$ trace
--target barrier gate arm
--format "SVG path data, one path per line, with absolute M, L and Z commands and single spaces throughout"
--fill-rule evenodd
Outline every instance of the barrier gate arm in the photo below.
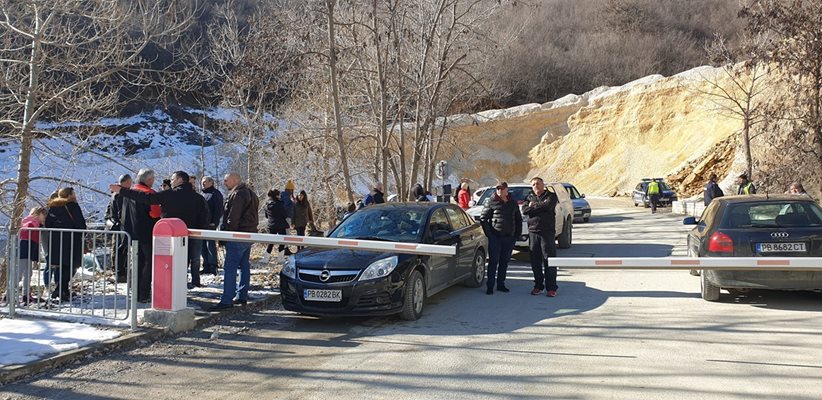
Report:
M 794 271 L 822 271 L 822 257 L 725 257 L 703 258 L 670 257 L 653 258 L 649 257 L 607 258 L 567 258 L 559 257 L 549 259 L 549 266 L 570 269 L 619 270 L 731 270 Z
M 421 255 L 456 256 L 456 246 L 436 245 L 412 243 L 403 243 L 383 241 L 302 236 L 271 234 L 189 229 L 189 237 L 204 240 L 218 240 L 273 244 L 297 245 L 301 246 L 327 248 L 336 248 Z

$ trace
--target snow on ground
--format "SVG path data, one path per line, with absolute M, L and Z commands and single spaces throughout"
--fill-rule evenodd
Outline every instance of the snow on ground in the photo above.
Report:
M 51 354 L 76 349 L 89 344 L 112 339 L 121 335 L 121 331 L 106 329 L 101 329 L 84 324 L 44 320 L 16 319 L 2 318 L 0 322 L 0 367 L 11 365 L 27 363 Z

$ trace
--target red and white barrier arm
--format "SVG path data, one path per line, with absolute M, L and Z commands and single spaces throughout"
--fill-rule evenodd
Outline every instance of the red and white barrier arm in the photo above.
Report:
M 559 258 L 550 258 L 549 265 L 566 269 L 621 270 L 739 270 L 797 271 L 822 271 L 822 257 L 794 257 L 788 258 L 766 257 L 725 257 L 703 258 L 667 257 L 659 258 L 643 257 L 621 258 Z
M 268 244 L 277 244 L 294 245 L 310 247 L 352 249 L 359 250 L 421 255 L 455 256 L 456 252 L 456 246 L 436 245 L 401 242 L 394 242 L 370 240 L 344 239 L 320 237 L 254 233 L 189 229 L 189 237 L 198 239 L 207 240 L 245 242 Z

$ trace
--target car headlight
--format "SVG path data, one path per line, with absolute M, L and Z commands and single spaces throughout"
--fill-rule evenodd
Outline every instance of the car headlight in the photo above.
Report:
M 293 255 L 287 258 L 285 262 L 282 270 L 282 274 L 291 279 L 296 279 L 296 261 Z
M 371 280 L 381 278 L 388 276 L 396 267 L 398 263 L 398 256 L 393 256 L 391 257 L 385 258 L 374 262 L 367 267 L 360 276 L 359 281 Z

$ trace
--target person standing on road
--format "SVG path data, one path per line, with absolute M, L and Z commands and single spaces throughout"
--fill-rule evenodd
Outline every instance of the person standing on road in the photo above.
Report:
M 280 198 L 281 193 L 276 188 L 268 191 L 268 200 L 265 205 L 265 216 L 267 220 L 268 233 L 274 234 L 285 235 L 289 226 L 286 217 L 286 212 L 283 204 Z M 275 244 L 268 244 L 265 254 L 263 256 L 262 261 L 263 265 L 268 263 Z M 278 258 L 281 251 L 287 257 L 292 254 L 290 250 L 284 244 L 280 244 L 278 248 Z
M 711 174 L 709 180 L 704 187 L 704 205 L 707 207 L 711 202 L 714 198 L 723 197 L 724 193 L 719 186 L 717 182 L 718 178 L 716 174 Z
M 224 273 L 224 287 L 220 302 L 210 309 L 214 311 L 230 308 L 235 304 L 243 305 L 247 304 L 250 281 L 250 256 L 251 242 L 225 242 L 226 253 L 223 267 Z M 230 192 L 226 198 L 221 229 L 225 231 L 256 233 L 258 228 L 259 198 L 242 180 L 239 174 L 231 173 L 224 177 L 224 184 Z M 240 274 L 239 288 L 237 284 L 237 277 L 238 269 Z
M 123 205 L 120 219 L 122 230 L 129 234 L 131 240 L 138 242 L 138 269 L 137 276 L 132 279 L 137 279 L 138 287 L 137 297 L 139 302 L 145 303 L 150 301 L 153 256 L 152 251 L 152 235 L 154 226 L 161 216 L 161 207 L 157 205 L 151 205 L 139 203 L 135 200 L 121 196 Z M 132 189 L 144 193 L 155 193 L 152 187 L 155 182 L 155 172 L 150 169 L 140 169 L 136 177 L 137 183 Z
M 131 199 L 138 203 L 152 205 L 160 205 L 162 210 L 161 217 L 166 218 L 179 218 L 185 223 L 187 228 L 194 229 L 203 229 L 207 227 L 209 220 L 208 209 L 205 199 L 196 192 L 190 182 L 188 174 L 183 171 L 175 171 L 170 178 L 172 189 L 154 193 L 147 193 L 137 190 L 131 190 L 116 184 L 109 187 L 113 193 L 120 193 L 123 197 Z M 200 280 L 200 270 L 201 240 L 188 238 L 188 257 L 191 273 L 191 279 L 190 288 L 202 286 Z
M 202 195 L 206 201 L 208 208 L 210 219 L 206 229 L 215 230 L 219 227 L 223 214 L 223 205 L 224 199 L 222 193 L 214 185 L 214 179 L 210 176 L 204 176 L 201 182 L 202 190 Z M 216 275 L 219 269 L 216 242 L 213 240 L 204 240 L 202 247 L 203 268 L 202 273 Z
M 292 223 L 294 204 L 294 195 L 295 185 L 293 180 L 288 180 L 285 186 L 284 190 L 281 194 L 281 200 L 286 211 L 287 220 L 290 226 Z
M 660 193 L 660 183 L 655 179 L 647 183 L 646 189 L 646 196 L 650 204 L 652 214 L 655 214 L 657 210 L 657 204 L 659 203 Z
M 83 254 L 83 233 L 71 232 L 60 232 L 52 235 L 50 242 L 49 258 L 47 261 L 53 274 L 53 280 L 57 285 L 51 297 L 66 301 L 70 299 L 70 280 L 77 269 L 81 266 Z M 64 188 L 59 190 L 59 196 L 48 203 L 48 212 L 45 221 L 45 227 L 66 229 L 83 230 L 87 228 L 85 218 L 79 205 L 73 188 Z
M 460 188 L 457 194 L 457 200 L 459 207 L 465 210 L 470 208 L 471 195 L 469 186 L 467 182 L 463 182 L 460 184 Z
M 756 194 L 756 188 L 750 180 L 746 174 L 742 174 L 737 177 L 738 190 L 737 195 L 749 195 Z
M 307 197 L 307 193 L 303 189 L 299 194 L 294 205 L 294 213 L 292 221 L 292 226 L 296 231 L 298 236 L 305 236 L 307 227 L 312 231 L 316 230 L 314 222 L 313 212 L 311 206 Z M 298 247 L 300 250 L 302 247 Z
M 115 269 L 116 279 L 118 283 L 125 283 L 127 279 L 128 252 L 129 242 L 122 237 L 118 237 L 113 246 L 113 254 L 116 254 L 116 264 Z M 111 231 L 122 231 L 122 226 L 121 218 L 123 206 L 123 198 L 118 194 L 113 194 L 112 199 L 106 211 L 106 226 Z M 120 185 L 126 188 L 131 188 L 133 183 L 132 176 L 125 174 L 119 177 L 118 181 Z
M 496 192 L 482 210 L 480 220 L 483 230 L 488 238 L 488 247 L 489 259 L 487 267 L 487 287 L 486 294 L 491 295 L 494 291 L 494 287 L 501 292 L 507 292 L 511 291 L 505 286 L 508 265 L 517 239 L 522 233 L 522 217 L 518 204 L 510 196 L 507 183 L 503 182 L 496 186 Z
M 534 287 L 530 294 L 539 295 L 545 288 L 548 297 L 555 297 L 557 293 L 557 267 L 550 267 L 550 258 L 556 258 L 556 208 L 559 200 L 555 193 L 547 191 L 543 180 L 539 177 L 533 177 L 530 181 L 533 191 L 527 198 L 522 213 L 528 216 L 529 244 L 530 259 L 534 278 Z

